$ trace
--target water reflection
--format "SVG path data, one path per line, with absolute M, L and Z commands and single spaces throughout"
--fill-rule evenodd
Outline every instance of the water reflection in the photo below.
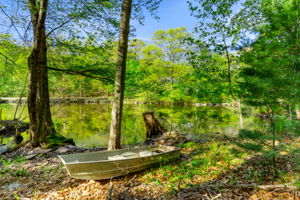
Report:
M 251 115 L 241 120 L 240 109 L 232 108 L 210 107 L 193 107 L 171 106 L 145 105 L 125 105 L 124 109 L 122 129 L 122 141 L 123 145 L 134 144 L 145 141 L 145 132 L 146 132 L 142 116 L 142 113 L 148 111 L 154 111 L 157 118 L 166 129 L 171 130 L 175 130 L 181 133 L 187 134 L 189 137 L 196 138 L 214 134 L 223 134 L 232 137 L 236 136 L 241 128 L 252 130 L 262 126 L 262 122 Z M 52 106 L 52 110 L 53 120 L 58 132 L 67 137 L 73 138 L 77 146 L 84 147 L 106 147 L 108 143 L 111 108 L 111 104 L 61 104 Z M 0 107 L 3 108 L 3 119 L 12 119 L 16 105 L 1 104 Z M 28 122 L 27 112 L 24 112 L 23 115 Z M 3 143 L 10 141 L 12 139 L 7 137 Z

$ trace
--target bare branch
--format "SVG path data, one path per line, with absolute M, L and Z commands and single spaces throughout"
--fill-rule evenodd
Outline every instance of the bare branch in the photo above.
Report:
M 0 8 L 4 15 L 10 20 L 11 24 L 11 26 L 13 26 L 15 30 L 18 34 L 21 39 L 24 40 L 19 31 L 15 25 L 14 21 L 5 11 L 2 7 L 1 5 Z
M 71 18 L 61 24 L 53 29 L 47 34 L 46 38 L 48 38 L 48 36 L 58 29 L 62 27 L 68 23 L 75 18 L 73 17 L 71 17 Z
M 27 37 L 27 32 L 30 28 L 30 26 L 32 22 L 30 19 L 30 22 L 28 24 L 26 29 L 24 33 L 24 39 L 26 43 Z

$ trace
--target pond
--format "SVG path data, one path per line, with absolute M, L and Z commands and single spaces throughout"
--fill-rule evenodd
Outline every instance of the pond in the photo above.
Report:
M 175 131 L 185 134 L 189 137 L 194 138 L 208 137 L 212 135 L 226 135 L 230 137 L 234 137 L 238 135 L 240 129 L 244 128 L 249 129 L 262 128 L 263 124 L 261 120 L 252 114 L 250 109 L 241 117 L 240 109 L 227 107 L 205 107 L 183 106 L 147 105 L 136 104 L 132 105 L 124 105 L 124 109 L 122 129 L 122 144 L 126 146 L 143 142 L 145 138 L 146 131 L 142 115 L 143 112 L 154 111 L 157 119 L 168 131 Z M 89 148 L 94 147 L 106 147 L 108 142 L 111 111 L 111 104 L 56 104 L 51 107 L 54 122 L 57 131 L 66 137 L 72 138 L 77 146 Z M 13 118 L 16 105 L 12 104 L 0 104 L 0 108 L 3 108 L 2 119 L 4 120 Z M 1 138 L 0 143 L 12 143 L 13 137 L 8 138 Z M 25 121 L 29 121 L 26 107 L 22 117 Z M 27 135 L 23 132 L 22 136 L 28 139 Z M 17 117 L 23 108 L 21 107 Z

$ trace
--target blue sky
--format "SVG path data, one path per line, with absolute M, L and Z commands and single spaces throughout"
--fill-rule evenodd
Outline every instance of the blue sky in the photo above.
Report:
M 149 42 L 154 32 L 160 29 L 165 30 L 172 28 L 186 27 L 189 32 L 192 32 L 196 24 L 196 19 L 190 15 L 191 13 L 188 7 L 187 0 L 162 0 L 162 1 L 156 14 L 161 18 L 158 20 L 154 19 L 146 10 L 145 13 L 145 21 L 144 25 L 141 25 L 135 21 L 132 21 L 131 23 L 136 29 L 136 33 L 135 31 L 136 38 Z M 0 0 L 0 1 L 4 1 L 8 2 L 11 0 Z
M 156 20 L 148 13 L 145 14 L 146 19 L 145 20 L 144 26 L 140 25 L 133 21 L 131 25 L 134 25 L 136 29 L 136 38 L 141 39 L 145 41 L 149 41 L 153 33 L 157 30 L 161 29 L 166 30 L 171 28 L 186 27 L 190 33 L 193 31 L 193 28 L 196 24 L 196 20 L 194 17 L 190 16 L 190 12 L 187 5 L 186 0 L 163 0 L 158 10 L 158 15 L 160 18 L 159 22 Z

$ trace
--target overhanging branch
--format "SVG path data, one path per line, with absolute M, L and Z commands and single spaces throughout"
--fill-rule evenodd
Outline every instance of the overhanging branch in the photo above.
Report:
M 87 74 L 91 71 L 88 70 L 82 71 L 66 69 L 63 69 L 51 67 L 46 67 L 48 70 L 57 71 L 70 75 L 76 75 L 83 76 L 89 78 L 98 80 L 103 81 L 113 81 L 113 78 L 109 77 Z M 0 52 L 0 56 L 1 54 L 5 59 L 7 64 L 7 61 L 9 61 L 15 65 L 19 67 L 21 67 L 21 66 L 4 54 Z
M 5 68 L 7 65 L 7 61 L 9 61 L 13 63 L 15 65 L 20 67 L 20 65 L 19 65 L 13 60 L 8 57 L 4 54 L 0 52 L 0 56 L 1 54 L 5 59 Z
M 54 28 L 48 33 L 46 37 L 48 38 L 50 34 L 51 34 L 58 29 L 62 27 L 68 23 L 75 18 L 73 17 L 71 17 L 71 18 L 64 22 L 60 25 Z
M 62 69 L 50 67 L 47 67 L 48 70 L 57 71 L 65 73 L 71 75 L 78 75 L 83 76 L 89 78 L 95 79 L 103 81 L 112 81 L 113 79 L 113 78 L 96 75 L 86 74 L 90 71 L 87 70 L 83 71 L 72 70 L 66 69 Z

